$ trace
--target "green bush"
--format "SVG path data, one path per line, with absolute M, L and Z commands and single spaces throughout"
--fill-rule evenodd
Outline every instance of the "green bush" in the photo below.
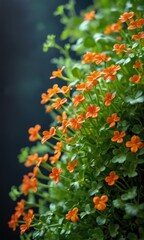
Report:
M 144 170 L 144 123 L 143 119 L 144 109 L 144 67 L 144 34 L 143 30 L 144 22 L 144 4 L 139 0 L 119 1 L 94 1 L 93 5 L 84 10 L 77 17 L 74 7 L 74 1 L 71 0 L 68 4 L 59 6 L 54 15 L 60 15 L 61 21 L 65 26 L 60 38 L 68 42 L 62 46 L 57 45 L 54 34 L 49 36 L 43 46 L 43 51 L 47 52 L 50 48 L 57 48 L 60 52 L 60 58 L 51 60 L 58 65 L 49 80 L 55 82 L 42 96 L 41 104 L 45 104 L 45 109 L 53 118 L 50 128 L 45 130 L 38 124 L 28 130 L 30 135 L 29 139 L 33 142 L 37 141 L 37 145 L 30 148 L 23 148 L 19 156 L 19 160 L 24 163 L 26 167 L 30 167 L 30 172 L 24 176 L 20 188 L 12 187 L 10 195 L 14 201 L 22 195 L 16 206 L 15 211 L 8 224 L 14 231 L 18 226 L 20 230 L 20 239 L 49 240 L 81 239 L 86 240 L 105 240 L 109 239 L 130 240 L 144 239 L 144 180 L 143 176 Z M 55 78 L 65 81 L 64 85 L 60 88 Z

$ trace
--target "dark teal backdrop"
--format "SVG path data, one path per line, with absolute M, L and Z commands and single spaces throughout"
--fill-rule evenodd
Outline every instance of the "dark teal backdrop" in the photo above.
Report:
M 38 123 L 47 128 L 50 121 L 47 115 L 44 114 L 44 107 L 40 105 L 41 93 L 46 91 L 49 86 L 49 77 L 55 65 L 50 64 L 50 59 L 59 55 L 56 50 L 52 50 L 47 54 L 42 53 L 42 45 L 46 38 L 47 34 L 55 34 L 58 40 L 63 27 L 59 22 L 59 18 L 52 15 L 57 6 L 68 1 L 62 0 L 0 0 L 0 75 L 0 128 L 0 157 L 1 161 L 0 172 L 0 187 L 1 191 L 0 196 L 0 240 L 15 240 L 19 239 L 18 234 L 8 229 L 7 224 L 11 214 L 14 212 L 15 203 L 9 198 L 8 194 L 12 185 L 19 185 L 26 170 L 22 165 L 18 163 L 17 156 L 19 154 L 20 148 L 29 145 L 28 136 L 27 132 L 28 128 Z M 76 2 L 77 11 L 84 8 L 93 1 L 86 1 L 80 0 Z

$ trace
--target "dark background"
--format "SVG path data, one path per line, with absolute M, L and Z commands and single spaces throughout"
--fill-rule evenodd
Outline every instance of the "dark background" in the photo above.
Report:
M 19 239 L 18 234 L 7 228 L 7 223 L 14 212 L 14 208 L 16 203 L 11 200 L 8 194 L 12 185 L 18 185 L 22 182 L 22 177 L 25 172 L 24 166 L 18 162 L 17 157 L 21 148 L 29 145 L 27 129 L 38 123 L 46 127 L 50 122 L 48 115 L 44 114 L 44 107 L 40 103 L 41 97 L 41 93 L 45 92 L 49 86 L 49 78 L 55 66 L 50 63 L 51 58 L 59 56 L 58 52 L 52 48 L 48 54 L 42 53 L 42 45 L 46 38 L 47 34 L 55 34 L 58 40 L 63 27 L 59 21 L 59 17 L 54 17 L 53 13 L 57 6 L 69 2 L 64 0 L 0 0 L 0 86 L 0 158 L 1 159 L 0 172 L 0 240 L 15 240 Z M 76 2 L 77 13 L 93 1 L 86 1 L 80 0 Z

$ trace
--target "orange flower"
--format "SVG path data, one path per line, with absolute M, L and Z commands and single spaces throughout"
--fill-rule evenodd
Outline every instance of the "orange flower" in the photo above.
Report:
M 110 106 L 111 105 L 111 101 L 115 98 L 115 94 L 113 94 L 109 92 L 105 94 L 104 98 L 105 106 Z
M 45 109 L 46 113 L 51 112 L 53 109 L 53 107 L 49 105 L 45 106 Z
M 28 129 L 28 133 L 30 134 L 29 139 L 31 141 L 36 141 L 39 137 L 39 131 L 41 128 L 42 127 L 38 124 L 36 125 L 34 126 L 36 127 L 32 127 Z
M 61 89 L 61 93 L 69 95 L 71 89 L 72 89 L 70 85 L 68 86 L 63 86 Z
M 140 18 L 142 19 L 139 19 L 135 21 L 131 21 L 129 27 L 128 25 L 128 30 L 132 30 L 136 28 L 140 28 L 139 29 L 143 27 L 144 23 L 144 18 Z
M 81 91 L 90 92 L 88 91 L 92 88 L 90 87 L 93 87 L 90 81 L 90 84 L 88 81 L 87 83 L 83 82 L 81 83 L 76 85 L 76 90 Z
M 119 22 L 112 24 L 111 27 L 112 32 L 118 32 L 122 29 L 122 25 L 121 22 Z
M 97 196 L 93 198 L 94 206 L 94 208 L 99 209 L 97 210 L 101 211 L 105 210 L 106 206 L 106 202 L 108 201 L 108 197 L 105 195 L 103 195 L 100 197 Z
M 114 131 L 114 136 L 115 137 L 111 138 L 112 142 L 122 143 L 123 141 L 123 137 L 127 134 L 123 131 L 121 132 L 117 131 Z
M 96 54 L 95 52 L 89 52 L 83 55 L 83 59 L 82 64 L 90 63 L 94 63 L 95 62 L 95 58 Z
M 136 35 L 132 35 L 132 39 L 135 40 L 139 40 L 144 38 L 144 32 L 140 32 Z
M 18 218 L 19 220 L 20 216 L 24 214 L 24 210 L 25 202 L 22 198 L 22 200 L 18 202 L 16 207 L 15 208 L 15 212 L 16 210 L 15 215 L 14 213 L 11 217 L 11 219 L 8 223 L 9 228 L 10 228 L 14 229 L 12 230 L 15 231 L 18 223 Z
M 134 12 L 127 12 L 123 13 L 121 16 L 120 14 L 120 18 L 119 18 L 122 23 L 123 23 L 129 20 L 132 20 L 134 15 Z
M 53 97 L 55 94 L 60 93 L 61 90 L 60 89 L 58 86 L 58 84 L 54 84 L 52 88 L 50 88 L 47 90 L 49 98 Z
M 57 117 L 58 122 L 62 122 L 62 121 L 67 119 L 67 115 L 66 112 L 63 112 L 61 116 L 59 114 Z
M 94 20 L 95 18 L 95 11 L 91 11 L 91 12 L 85 14 L 84 17 L 84 21 Z
M 67 129 L 67 128 L 70 124 L 69 125 L 69 121 L 65 120 L 62 121 L 62 126 L 60 126 L 57 128 L 63 132 L 64 135 L 66 133 Z
M 104 31 L 105 34 L 107 35 L 111 34 L 112 30 L 111 25 L 110 25 L 106 27 Z
M 106 177 L 105 180 L 108 184 L 110 186 L 114 185 L 116 180 L 118 180 L 119 176 L 117 175 L 116 175 L 115 171 L 111 171 L 109 175 L 109 176 Z
M 85 99 L 84 95 L 80 94 L 81 95 L 75 95 L 73 99 L 72 100 L 73 104 L 74 102 L 74 107 L 77 107 L 81 102 L 85 101 Z
M 36 177 L 38 173 L 38 169 L 39 169 L 36 165 L 33 169 L 33 172 L 30 172 L 28 175 L 32 178 Z
M 69 172 L 73 172 L 75 167 L 77 166 L 78 162 L 77 160 L 73 160 L 73 161 L 68 163 L 67 170 L 69 170 Z
M 60 180 L 60 174 L 62 173 L 62 169 L 61 168 L 59 169 L 55 167 L 53 168 L 52 169 L 52 173 L 49 174 L 49 178 L 53 179 L 51 178 L 53 178 L 55 183 L 57 184 Z
M 34 177 L 30 177 L 32 178 L 28 177 L 30 176 L 24 175 L 21 187 L 21 191 L 25 194 L 23 195 L 27 195 L 29 191 L 30 190 L 32 189 L 35 193 L 37 190 L 37 179 Z
M 22 215 L 24 214 L 25 201 L 22 199 L 17 203 L 17 206 L 15 208 L 16 214 L 18 217 L 18 218 Z
M 113 51 L 116 51 L 116 54 L 120 54 L 122 52 L 126 49 L 126 44 L 115 44 L 113 47 Z
M 78 212 L 78 208 L 76 207 L 74 208 L 66 214 L 66 218 L 67 220 L 71 220 L 72 222 L 76 222 L 79 218 L 77 215 Z
M 38 154 L 36 153 L 33 154 L 28 156 L 27 161 L 26 159 L 25 166 L 28 167 L 29 167 L 35 164 L 37 159 L 38 159 Z
M 111 57 L 107 57 L 105 53 L 98 53 L 100 54 L 96 54 L 95 59 L 95 63 L 98 64 L 102 63 L 103 62 L 107 62 L 111 60 Z
M 48 159 L 49 155 L 47 154 L 46 154 L 42 157 L 38 157 L 36 160 L 36 166 L 39 167 L 41 163 L 42 162 L 46 162 Z
M 19 218 L 17 214 L 15 213 L 16 214 L 12 214 L 11 217 L 10 221 L 8 223 L 9 228 L 12 228 L 13 231 L 15 231 L 18 223 L 18 218 Z
M 121 36 L 117 36 L 115 37 L 116 39 L 117 40 L 121 42 L 122 41 L 122 37 Z
M 109 67 L 103 70 L 103 74 L 106 76 L 104 76 L 104 80 L 110 79 L 111 81 L 115 80 L 115 75 L 116 75 L 118 70 L 122 68 L 118 65 L 113 65 L 115 64 L 112 65 Z
M 68 137 L 66 136 L 65 138 L 66 142 L 71 143 L 72 142 L 74 138 L 72 137 Z
M 82 120 L 86 118 L 86 114 L 84 113 L 82 113 L 77 117 Z
M 67 98 L 62 98 L 64 99 L 58 98 L 56 98 L 55 101 L 56 102 L 52 104 L 52 108 L 53 107 L 56 109 L 60 109 L 65 102 L 67 102 Z
M 55 155 L 50 157 L 49 159 L 51 163 L 52 164 L 56 163 L 59 159 L 61 155 L 61 152 L 57 152 Z
M 20 230 L 21 230 L 20 234 L 23 234 L 28 228 L 29 230 L 29 228 L 34 217 L 33 210 L 31 209 L 29 209 L 27 214 L 25 215 L 23 219 L 25 222 L 25 224 L 21 224 L 20 226 Z
M 131 138 L 131 141 L 127 141 L 126 143 L 126 147 L 129 147 L 132 153 L 133 152 L 137 152 L 138 150 L 139 149 L 140 149 L 144 146 L 142 142 L 141 142 L 139 137 L 135 135 L 134 134 Z
M 108 116 L 106 121 L 108 121 L 106 122 L 110 124 L 109 127 L 111 128 L 115 126 L 116 124 L 116 122 L 120 121 L 120 119 L 117 115 L 117 113 L 113 113 L 109 118 Z
M 121 22 L 116 22 L 118 23 L 115 23 L 109 26 L 107 26 L 104 32 L 105 34 L 109 34 L 113 32 L 118 32 L 122 29 L 122 25 Z
M 54 147 L 55 150 L 54 153 L 60 152 L 61 149 L 63 144 L 61 140 L 59 143 L 58 141 Z
M 49 94 L 43 93 L 42 92 L 41 97 L 42 99 L 40 103 L 43 104 L 47 103 L 50 99 L 50 98 Z
M 53 79 L 57 77 L 59 78 L 62 77 L 62 71 L 63 71 L 65 67 L 63 66 L 62 68 L 57 70 L 58 71 L 53 71 L 52 74 L 53 75 L 49 78 L 52 79 Z
M 56 129 L 53 127 L 51 127 L 49 131 L 43 131 L 42 135 L 43 133 L 43 139 L 42 137 L 41 143 L 44 144 L 45 142 L 56 134 Z
M 87 107 L 86 119 L 90 117 L 95 118 L 98 116 L 98 112 L 100 111 L 100 108 L 95 105 L 90 105 L 92 106 Z
M 129 81 L 130 81 L 136 84 L 138 84 L 140 82 L 141 76 L 142 75 L 135 75 L 131 77 L 130 76 Z
M 82 125 L 82 122 L 83 124 L 84 120 L 82 120 L 82 118 L 78 116 L 79 117 L 69 119 L 68 126 L 69 124 L 72 128 L 73 129 L 80 129 Z
M 134 66 L 133 64 L 133 68 L 142 68 L 143 63 L 139 60 L 136 60 Z
M 93 71 L 89 76 L 87 76 L 88 83 L 89 82 L 93 85 L 91 86 L 96 86 L 98 84 L 98 80 L 97 80 L 100 76 L 101 78 L 102 73 L 100 72 Z

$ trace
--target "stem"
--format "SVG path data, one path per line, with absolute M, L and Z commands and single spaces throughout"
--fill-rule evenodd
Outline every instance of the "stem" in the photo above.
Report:
M 52 170 L 52 166 L 45 162 L 44 162 L 40 165 L 47 170 L 51 170 L 50 171 Z

